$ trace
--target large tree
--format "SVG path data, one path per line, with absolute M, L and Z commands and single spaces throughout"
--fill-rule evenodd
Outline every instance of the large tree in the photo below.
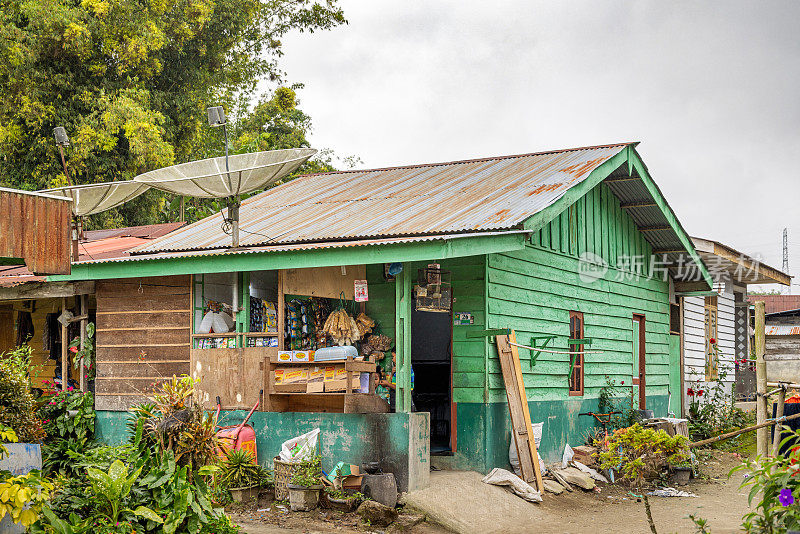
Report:
M 0 0 L 0 157 L 0 184 L 28 189 L 66 185 L 52 136 L 53 127 L 64 126 L 72 137 L 67 156 L 74 183 L 86 183 L 130 179 L 143 171 L 216 154 L 220 145 L 208 137 L 217 134 L 206 126 L 206 107 L 222 103 L 245 131 L 247 118 L 257 121 L 285 94 L 283 88 L 262 100 L 253 111 L 247 109 L 260 80 L 281 81 L 278 61 L 282 53 L 281 38 L 288 32 L 325 30 L 346 22 L 335 0 L 320 1 L 306 0 Z M 103 224 L 138 224 L 156 221 L 163 209 L 163 194 L 148 194 L 101 219 Z M 309 119 L 297 109 L 293 90 L 285 88 L 291 95 L 291 108 L 302 124 L 302 138 L 285 139 L 285 143 L 304 143 Z

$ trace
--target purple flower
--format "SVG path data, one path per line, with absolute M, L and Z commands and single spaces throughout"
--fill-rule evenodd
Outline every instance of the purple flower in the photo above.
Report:
M 793 497 L 791 489 L 785 488 L 780 491 L 779 497 L 779 501 L 782 506 L 786 507 L 794 503 L 795 501 L 794 497 Z

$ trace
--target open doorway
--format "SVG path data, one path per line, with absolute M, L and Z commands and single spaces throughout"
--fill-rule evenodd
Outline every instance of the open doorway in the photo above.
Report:
M 414 389 L 412 395 L 416 411 L 430 412 L 430 446 L 431 454 L 452 454 L 451 439 L 451 366 L 452 344 L 452 312 L 437 312 L 417 310 L 415 305 L 411 318 L 411 360 L 415 376 Z

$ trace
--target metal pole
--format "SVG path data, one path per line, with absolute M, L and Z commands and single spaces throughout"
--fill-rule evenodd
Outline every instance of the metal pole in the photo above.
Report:
M 59 150 L 62 163 L 62 164 L 67 181 L 70 186 L 74 185 L 69 175 L 65 161 L 65 157 L 63 147 L 61 144 L 57 144 Z
M 68 335 L 67 324 L 61 324 L 61 363 L 62 385 L 62 391 L 66 391 L 68 383 L 68 346 L 69 342 L 67 338 Z M 62 315 L 66 310 L 66 298 L 62 296 Z
M 754 330 L 756 361 L 756 387 L 757 391 L 756 404 L 757 424 L 761 424 L 765 422 L 767 418 L 767 403 L 766 366 L 764 358 L 765 348 L 765 305 L 764 301 L 757 301 L 754 306 L 755 310 L 755 326 Z M 769 431 L 764 427 L 757 429 L 757 455 L 762 456 L 766 456 L 769 451 Z
M 232 248 L 239 248 L 239 208 L 240 200 L 238 194 L 232 196 L 228 203 L 228 217 L 231 221 L 232 225 L 232 230 L 231 234 L 232 238 Z M 225 140 L 225 160 L 228 183 L 231 184 L 231 181 L 229 165 L 229 141 L 228 139 L 226 123 L 222 123 L 222 127 Z
M 783 417 L 786 394 L 786 389 L 782 387 L 778 393 L 778 397 L 775 420 L 777 420 Z M 774 434 L 772 448 L 772 456 L 777 457 L 779 452 L 781 437 L 781 425 L 775 425 L 773 430 Z

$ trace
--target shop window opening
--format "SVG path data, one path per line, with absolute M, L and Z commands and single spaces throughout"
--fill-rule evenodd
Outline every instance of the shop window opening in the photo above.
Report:
M 584 393 L 584 362 L 583 345 L 570 345 L 570 361 L 569 390 L 569 395 L 574 396 L 582 396 Z M 583 330 L 583 312 L 570 311 L 570 340 L 584 339 Z

